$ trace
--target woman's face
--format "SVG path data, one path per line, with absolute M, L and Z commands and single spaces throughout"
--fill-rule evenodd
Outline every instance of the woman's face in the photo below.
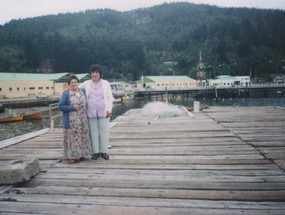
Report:
M 100 73 L 97 71 L 95 71 L 91 73 L 92 80 L 95 81 L 99 81 L 100 79 Z
M 70 82 L 70 88 L 73 90 L 77 90 L 78 88 L 78 81 L 75 79 L 71 79 Z

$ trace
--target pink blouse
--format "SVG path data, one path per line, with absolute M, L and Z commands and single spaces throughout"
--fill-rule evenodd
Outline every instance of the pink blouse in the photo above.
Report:
M 102 81 L 100 81 L 98 85 L 95 85 L 93 82 L 91 83 L 89 95 L 87 101 L 87 114 L 88 118 L 101 118 L 106 116 L 106 113 L 104 113 L 105 108 L 104 99 L 104 93 Z

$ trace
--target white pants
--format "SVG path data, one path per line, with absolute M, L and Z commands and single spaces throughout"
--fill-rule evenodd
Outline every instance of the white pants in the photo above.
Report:
M 93 119 L 88 119 L 89 123 L 90 132 L 90 136 L 92 147 L 93 154 L 98 153 L 108 153 L 109 137 L 110 122 L 110 118 L 97 118 Z

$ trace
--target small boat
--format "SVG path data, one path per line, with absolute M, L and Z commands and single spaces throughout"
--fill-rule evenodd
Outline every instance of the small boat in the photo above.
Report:
M 122 99 L 123 101 L 127 101 L 135 98 L 134 97 L 133 95 L 126 95 L 128 96 L 123 96 Z
M 23 120 L 32 120 L 41 119 L 42 117 L 42 116 L 41 112 L 36 112 L 32 113 L 23 113 Z
M 14 114 L 12 115 L 4 116 L 0 118 L 0 123 L 9 122 L 21 121 L 23 119 L 23 115 L 19 114 Z
M 114 98 L 113 101 L 114 104 L 121 103 L 122 103 L 122 98 Z

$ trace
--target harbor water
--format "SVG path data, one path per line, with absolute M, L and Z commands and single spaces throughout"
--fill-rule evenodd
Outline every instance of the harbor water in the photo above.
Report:
M 242 106 L 268 106 L 277 107 L 275 106 L 285 107 L 285 97 L 279 98 L 256 98 L 228 99 L 207 99 L 195 100 L 191 98 L 187 99 L 175 98 L 177 99 L 168 99 L 168 102 L 175 105 L 181 105 L 187 107 L 193 107 L 195 101 L 199 101 L 200 107 L 201 105 L 214 106 L 233 106 L 237 107 Z M 50 120 L 47 113 L 44 113 L 42 119 L 40 120 L 27 121 L 27 120 L 15 122 L 5 123 L 0 123 L 0 141 L 31 132 L 39 130 L 50 127 Z M 131 109 L 142 108 L 146 104 L 156 100 L 144 99 L 139 100 L 130 100 L 122 103 L 114 104 L 112 120 L 121 115 L 127 111 Z M 55 127 L 61 127 L 61 119 L 60 117 L 55 120 Z M 51 115 L 58 115 L 61 113 L 57 110 L 53 110 Z

